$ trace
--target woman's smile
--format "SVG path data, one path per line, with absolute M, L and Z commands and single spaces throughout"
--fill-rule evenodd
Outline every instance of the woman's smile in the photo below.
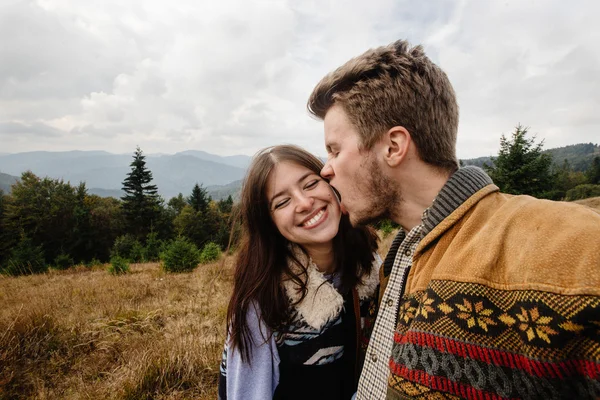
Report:
M 317 210 L 315 215 L 310 217 L 301 224 L 304 228 L 312 229 L 320 225 L 321 222 L 325 221 L 328 216 L 327 214 L 326 207 L 324 207 L 319 210 Z

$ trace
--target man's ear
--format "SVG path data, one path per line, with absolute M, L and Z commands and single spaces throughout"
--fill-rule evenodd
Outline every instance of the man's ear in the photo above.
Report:
M 396 126 L 388 130 L 384 136 L 385 144 L 385 153 L 384 158 L 386 163 L 391 167 L 395 167 L 408 157 L 409 146 L 412 139 L 407 129 L 401 126 Z

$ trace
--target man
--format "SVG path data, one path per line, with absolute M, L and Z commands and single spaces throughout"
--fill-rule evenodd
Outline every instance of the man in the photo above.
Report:
M 473 167 L 458 168 L 455 150 L 459 111 L 453 89 L 445 73 L 428 59 L 420 45 L 412 48 L 403 40 L 387 46 L 373 49 L 351 60 L 319 81 L 308 101 L 309 112 L 323 120 L 328 159 L 322 173 L 341 194 L 342 204 L 353 224 L 364 224 L 388 217 L 403 227 L 392 245 L 382 269 L 379 310 L 357 392 L 357 399 L 533 398 L 600 398 L 600 215 L 579 205 L 502 194 L 483 170 Z

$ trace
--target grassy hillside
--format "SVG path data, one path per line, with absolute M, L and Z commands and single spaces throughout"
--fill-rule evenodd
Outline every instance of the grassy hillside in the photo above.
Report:
M 164 274 L 157 263 L 133 264 L 131 275 L 111 276 L 102 268 L 90 270 L 79 266 L 63 272 L 13 278 L 0 275 L 0 355 L 0 399 L 186 399 L 215 399 L 217 395 L 218 369 L 224 341 L 227 302 L 231 294 L 233 255 L 219 262 L 198 267 L 194 272 L 187 274 Z M 384 257 L 395 235 L 395 231 L 382 240 L 379 253 Z
M 141 264 L 132 266 L 132 274 L 113 277 L 103 270 L 88 270 L 84 267 L 66 272 L 14 278 L 0 276 L 0 359 L 0 399 L 75 399 L 85 398 L 98 399 L 212 399 L 216 398 L 218 367 L 224 339 L 226 310 L 230 289 L 232 258 L 228 257 L 222 263 L 200 266 L 191 274 L 164 274 L 157 264 Z

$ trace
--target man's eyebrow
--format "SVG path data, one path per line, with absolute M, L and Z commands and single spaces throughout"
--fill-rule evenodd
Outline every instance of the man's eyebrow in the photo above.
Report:
M 273 195 L 269 201 L 269 206 L 272 207 L 273 200 L 278 197 L 282 195 L 287 191 L 285 190 L 283 190 Z M 309 171 L 298 179 L 296 183 L 300 183 L 301 182 L 309 176 L 315 174 L 313 171 Z

